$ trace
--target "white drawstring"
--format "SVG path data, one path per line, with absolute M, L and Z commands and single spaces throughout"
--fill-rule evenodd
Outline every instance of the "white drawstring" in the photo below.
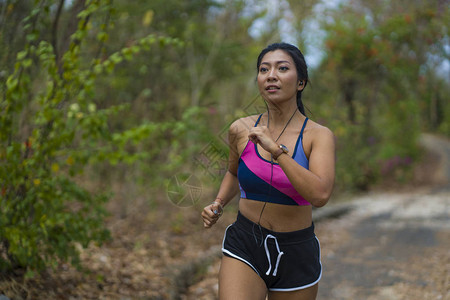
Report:
M 269 234 L 269 235 L 266 236 L 264 243 L 266 254 L 269 264 L 269 268 L 267 272 L 266 271 L 266 275 L 269 275 L 272 267 L 271 264 L 271 262 L 269 250 L 267 244 L 268 237 L 269 238 L 273 238 L 275 241 L 276 246 L 278 253 L 278 255 L 274 271 L 272 275 L 272 276 L 276 276 L 278 267 L 281 257 L 284 253 L 285 252 L 281 252 L 279 246 L 277 239 L 275 236 Z

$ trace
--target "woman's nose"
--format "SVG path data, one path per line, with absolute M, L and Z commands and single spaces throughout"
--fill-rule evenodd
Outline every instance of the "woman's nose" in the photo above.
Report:
M 268 78 L 269 82 L 271 80 L 276 80 L 277 78 L 276 69 L 271 69 L 268 74 L 267 80 Z

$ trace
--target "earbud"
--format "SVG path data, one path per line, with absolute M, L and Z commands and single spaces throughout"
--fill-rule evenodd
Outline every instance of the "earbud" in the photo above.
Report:
M 303 85 L 303 81 L 300 81 L 299 85 Z

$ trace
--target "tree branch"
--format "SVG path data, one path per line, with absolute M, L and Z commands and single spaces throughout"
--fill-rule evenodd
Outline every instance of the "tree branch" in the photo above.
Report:
M 58 48 L 58 39 L 57 41 L 58 35 L 58 27 L 59 21 L 63 6 L 64 6 L 65 0 L 60 0 L 56 13 L 54 20 L 53 19 L 52 32 L 51 37 L 52 37 L 51 41 L 53 48 L 53 49 L 55 56 L 55 60 L 58 67 L 58 72 L 62 77 L 62 73 L 60 60 Z

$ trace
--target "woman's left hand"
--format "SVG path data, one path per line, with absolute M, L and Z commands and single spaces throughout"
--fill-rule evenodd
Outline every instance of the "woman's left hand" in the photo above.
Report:
M 249 134 L 248 136 L 249 140 L 253 142 L 254 144 L 258 144 L 265 150 L 271 153 L 275 152 L 278 147 L 278 146 L 275 141 L 274 141 L 270 135 L 269 130 L 266 126 L 259 126 L 257 127 L 253 127 L 249 130 Z

